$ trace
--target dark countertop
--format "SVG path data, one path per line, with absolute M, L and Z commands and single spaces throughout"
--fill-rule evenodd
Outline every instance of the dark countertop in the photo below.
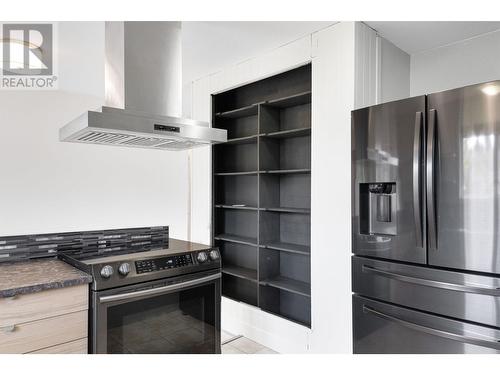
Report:
M 68 287 L 84 284 L 92 283 L 92 277 L 86 273 L 81 271 L 58 259 L 51 258 L 49 259 L 43 259 L 5 263 L 0 263 L 0 298 L 11 297 L 20 294 L 25 294 L 39 292 L 44 290 Z

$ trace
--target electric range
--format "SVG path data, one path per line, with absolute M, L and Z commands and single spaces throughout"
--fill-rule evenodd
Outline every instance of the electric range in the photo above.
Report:
M 221 263 L 219 249 L 204 245 L 170 238 L 161 247 L 144 250 L 139 248 L 118 250 L 100 249 L 93 251 L 72 251 L 59 254 L 61 259 L 92 275 L 93 281 L 90 287 L 89 340 L 89 352 L 94 353 L 126 353 L 130 354 L 171 353 L 220 353 L 220 331 Z

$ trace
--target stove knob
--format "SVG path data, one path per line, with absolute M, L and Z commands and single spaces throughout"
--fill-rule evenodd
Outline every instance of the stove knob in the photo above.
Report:
M 110 265 L 106 265 L 101 269 L 100 274 L 102 278 L 106 279 L 110 278 L 113 274 L 114 273 L 113 269 Z
M 119 266 L 118 271 L 122 276 L 126 276 L 128 275 L 130 271 L 130 267 L 129 263 L 123 263 Z
M 203 262 L 207 261 L 208 257 L 206 252 L 202 251 L 203 252 L 199 252 L 197 256 L 197 259 L 199 263 L 205 263 Z
M 215 250 L 211 250 L 209 254 L 211 260 L 214 261 L 218 260 L 219 259 L 219 255 L 218 251 L 214 249 Z

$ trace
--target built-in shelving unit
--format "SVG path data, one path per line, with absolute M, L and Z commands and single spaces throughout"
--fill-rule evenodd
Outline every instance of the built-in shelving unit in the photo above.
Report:
M 222 291 L 224 296 L 245 303 L 259 307 L 266 311 L 307 326 L 311 325 L 310 273 L 311 130 L 311 65 L 305 66 L 247 85 L 212 96 L 213 126 L 228 130 L 228 143 L 213 146 L 213 243 L 221 250 L 223 267 Z

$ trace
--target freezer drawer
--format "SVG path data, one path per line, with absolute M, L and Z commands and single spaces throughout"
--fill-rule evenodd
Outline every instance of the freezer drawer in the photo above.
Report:
M 371 353 L 376 354 L 459 354 L 464 353 L 487 354 L 500 354 L 500 330 L 420 312 L 354 295 L 353 300 L 353 349 L 355 354 Z
M 440 270 L 419 266 L 410 266 L 392 262 L 376 260 L 352 256 L 352 282 L 353 292 L 364 296 L 455 318 L 472 321 L 493 326 L 500 327 L 500 279 L 492 277 Z

